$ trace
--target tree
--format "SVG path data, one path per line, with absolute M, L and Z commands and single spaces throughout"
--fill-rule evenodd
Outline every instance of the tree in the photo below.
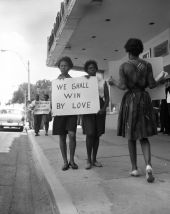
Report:
M 12 103 L 24 103 L 26 99 L 26 95 L 28 90 L 27 87 L 27 83 L 23 83 L 19 85 L 18 90 L 14 91 L 12 99 Z
M 44 80 L 40 80 L 36 82 L 35 87 L 37 92 L 40 96 L 40 99 L 43 99 L 44 95 L 44 94 L 48 94 L 51 98 L 51 82 L 50 80 L 42 79 Z
M 40 95 L 40 99 L 43 99 L 44 95 L 45 94 L 49 94 L 50 98 L 51 96 L 51 81 L 49 80 L 45 80 L 39 80 L 35 83 L 37 84 L 30 84 L 30 92 L 31 100 L 33 100 L 35 99 L 35 95 L 38 94 Z M 11 103 L 23 103 L 28 100 L 28 83 L 21 83 L 16 91 L 14 91 L 12 98 Z

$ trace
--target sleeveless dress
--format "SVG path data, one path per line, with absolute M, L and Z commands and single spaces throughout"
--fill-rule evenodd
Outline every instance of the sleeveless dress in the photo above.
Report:
M 105 128 L 106 112 L 102 114 L 88 114 L 82 115 L 82 126 L 83 134 L 88 135 L 101 137 L 100 136 L 105 133 Z M 105 104 L 105 87 L 107 87 L 107 84 L 105 80 L 99 80 L 98 78 L 98 86 L 99 96 L 100 110 Z
M 118 124 L 117 133 L 118 136 L 127 137 L 128 139 L 135 140 L 148 137 L 157 134 L 157 130 L 155 116 L 151 100 L 149 93 L 145 90 L 147 87 L 152 88 L 156 87 L 156 83 L 153 77 L 152 67 L 151 64 L 141 59 L 136 60 L 130 60 L 122 65 L 119 72 L 120 78 L 120 84 L 124 84 L 126 86 L 127 90 L 124 95 L 122 99 L 118 120 Z

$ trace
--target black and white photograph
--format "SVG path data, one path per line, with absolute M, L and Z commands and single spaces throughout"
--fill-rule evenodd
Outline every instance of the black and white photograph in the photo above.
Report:
M 170 61 L 170 0 L 59 0 L 0 0 L 0 151 L 0 214 L 170 214 Z

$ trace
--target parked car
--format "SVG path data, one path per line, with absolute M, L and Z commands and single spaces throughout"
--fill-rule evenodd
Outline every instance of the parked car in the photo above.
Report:
M 24 110 L 13 108 L 8 108 L 4 107 L 6 108 L 1 108 L 0 111 L 0 127 L 1 129 L 5 128 L 20 129 L 18 130 L 23 131 L 24 127 L 25 119 L 24 114 Z

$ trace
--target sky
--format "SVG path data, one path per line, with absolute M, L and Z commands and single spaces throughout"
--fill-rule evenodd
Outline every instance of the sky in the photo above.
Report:
M 23 83 L 28 81 L 28 69 L 27 65 L 29 60 L 30 66 L 30 80 L 34 85 L 36 81 L 43 79 L 52 80 L 56 78 L 59 74 L 58 68 L 52 68 L 46 66 L 47 51 L 47 37 L 50 35 L 57 13 L 60 9 L 61 0 L 0 0 L 0 50 L 9 50 L 7 51 L 0 51 L 0 75 L 1 73 L 0 82 L 0 102 L 4 103 L 11 99 L 14 91 L 17 90 L 19 84 Z M 72 71 L 71 76 L 80 76 L 79 72 Z

